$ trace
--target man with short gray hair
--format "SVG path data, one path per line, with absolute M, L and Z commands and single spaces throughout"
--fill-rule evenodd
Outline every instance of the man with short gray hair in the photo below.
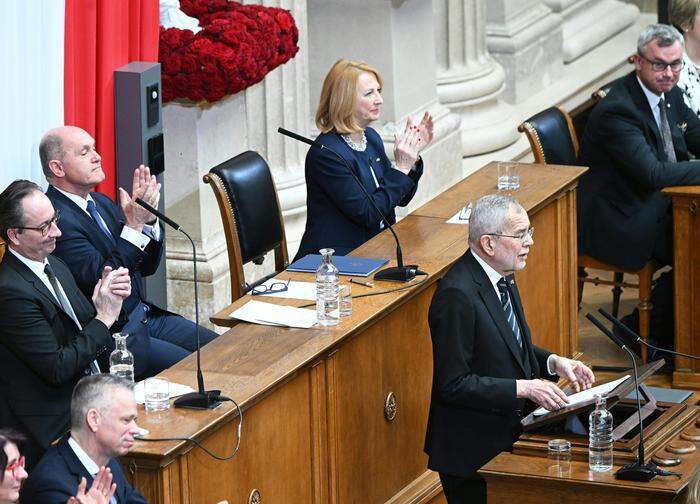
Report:
M 82 378 L 74 389 L 71 404 L 71 432 L 48 450 L 27 481 L 21 493 L 22 502 L 30 502 L 34 504 L 47 504 L 66 501 L 75 494 L 81 484 L 85 488 L 85 479 L 90 486 L 110 476 L 116 487 L 103 489 L 105 502 L 124 504 L 146 504 L 145 498 L 128 483 L 117 457 L 127 455 L 134 442 L 134 438 L 139 432 L 136 422 L 137 411 L 132 382 L 110 374 L 101 374 Z
M 700 119 L 685 105 L 681 90 L 676 85 L 682 68 L 684 43 L 682 35 L 672 26 L 658 24 L 649 26 L 640 34 L 634 59 L 635 70 L 615 83 L 606 97 L 593 109 L 581 141 L 579 162 L 591 169 L 580 178 L 577 194 L 578 216 L 579 252 L 627 270 L 639 270 L 652 258 L 661 266 L 672 264 L 672 226 L 669 200 L 660 190 L 667 186 L 700 184 L 700 165 L 689 161 L 689 152 L 700 155 Z M 667 275 L 659 280 L 652 298 L 653 304 L 651 338 L 665 346 L 671 346 L 673 337 L 672 276 Z
M 433 383 L 425 446 L 429 458 L 428 467 L 438 472 L 448 504 L 487 502 L 485 482 L 477 474 L 478 469 L 501 451 L 509 450 L 520 433 L 520 420 L 539 405 L 551 411 L 567 405 L 568 398 L 554 383 L 558 375 L 569 379 L 577 390 L 589 388 L 595 379 L 591 370 L 581 363 L 546 351 L 533 345 L 513 273 L 525 267 L 534 232 L 526 212 L 513 197 L 501 195 L 489 195 L 481 198 L 474 204 L 469 223 L 469 249 L 451 268 L 440 282 L 431 302 L 429 320 L 433 349 Z

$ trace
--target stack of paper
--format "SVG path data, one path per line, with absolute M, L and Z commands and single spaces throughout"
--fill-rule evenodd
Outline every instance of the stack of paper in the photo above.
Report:
M 567 407 L 583 403 L 592 399 L 597 394 L 607 395 L 610 392 L 629 377 L 629 375 L 625 375 L 624 377 L 605 384 L 594 387 L 568 396 L 569 402 Z M 536 416 L 540 416 L 549 412 L 546 408 L 540 407 L 532 413 Z
M 229 317 L 257 324 L 303 328 L 310 328 L 316 323 L 317 319 L 315 310 L 306 309 L 280 305 L 252 300 L 250 300 L 244 305 L 233 312 Z

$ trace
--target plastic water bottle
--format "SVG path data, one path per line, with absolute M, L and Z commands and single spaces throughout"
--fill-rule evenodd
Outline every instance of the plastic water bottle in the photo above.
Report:
M 134 383 L 134 358 L 132 353 L 127 348 L 126 339 L 127 341 L 128 334 L 116 333 L 112 335 L 115 340 L 115 349 L 110 355 L 109 361 L 110 365 L 110 374 L 112 374 L 126 379 Z
M 589 416 L 589 470 L 596 472 L 605 472 L 612 469 L 613 461 L 613 419 L 612 415 L 606 408 L 606 399 L 604 395 L 596 394 L 596 409 L 591 412 Z
M 316 298 L 317 320 L 319 325 L 324 326 L 333 326 L 338 324 L 340 315 L 339 310 L 339 290 L 338 269 L 333 265 L 332 260 L 333 249 L 327 248 L 319 250 L 322 257 L 321 262 L 316 272 Z

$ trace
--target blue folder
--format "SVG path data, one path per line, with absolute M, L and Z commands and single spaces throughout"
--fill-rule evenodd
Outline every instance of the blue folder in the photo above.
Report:
M 333 256 L 333 263 L 339 271 L 339 274 L 353 276 L 368 277 L 388 262 L 388 259 L 345 256 Z M 289 265 L 287 270 L 297 272 L 316 272 L 321 262 L 321 255 L 317 254 L 309 254 Z

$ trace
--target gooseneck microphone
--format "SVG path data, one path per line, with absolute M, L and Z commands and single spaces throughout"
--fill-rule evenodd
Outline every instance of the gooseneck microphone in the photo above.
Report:
M 381 280 L 403 282 L 408 282 L 414 279 L 417 273 L 421 273 L 417 265 L 404 265 L 401 246 L 397 235 L 393 229 L 392 225 L 372 198 L 347 161 L 337 152 L 333 149 L 321 143 L 280 127 L 279 126 L 278 132 L 283 135 L 317 148 L 324 149 L 333 154 L 336 158 L 340 160 L 361 190 L 365 197 L 380 216 L 382 220 L 393 236 L 396 243 L 396 254 L 397 266 L 386 268 L 378 272 L 374 276 L 374 280 Z
M 196 337 L 197 348 L 196 353 L 197 379 L 198 391 L 179 396 L 174 402 L 175 407 L 203 410 L 215 408 L 221 404 L 218 399 L 221 394 L 221 390 L 205 390 L 200 357 L 200 346 L 198 296 L 196 248 L 194 242 L 188 233 L 175 222 L 144 201 L 140 198 L 136 198 L 135 202 L 139 205 L 144 208 L 174 229 L 185 235 L 191 243 L 193 256 L 194 286 Z
M 628 354 L 633 364 L 635 389 L 636 395 L 639 424 L 639 440 L 637 461 L 624 466 L 615 473 L 615 478 L 623 480 L 648 482 L 657 475 L 668 475 L 674 473 L 660 469 L 652 462 L 644 464 L 644 446 L 643 425 L 639 395 L 636 359 L 633 352 L 628 348 L 624 342 L 611 332 L 597 319 L 590 312 L 585 316 L 604 334 Z
M 655 346 L 643 340 L 640 335 L 636 333 L 620 320 L 609 313 L 601 307 L 598 311 L 606 318 L 630 337 L 636 343 L 640 343 L 647 347 L 657 351 L 688 358 L 698 360 L 700 360 L 700 356 L 680 352 Z

